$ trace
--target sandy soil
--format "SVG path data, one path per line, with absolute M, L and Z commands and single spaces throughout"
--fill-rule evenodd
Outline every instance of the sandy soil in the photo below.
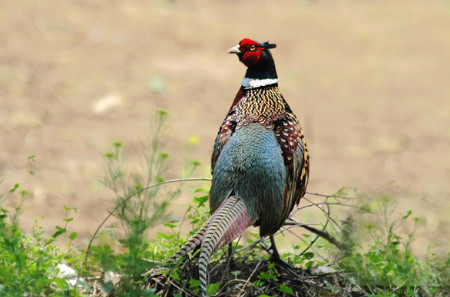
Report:
M 141 142 L 148 138 L 150 118 L 158 108 L 167 109 L 171 117 L 170 126 L 165 135 L 168 150 L 179 163 L 187 153 L 185 149 L 190 137 L 198 137 L 199 143 L 189 154 L 204 164 L 197 176 L 207 176 L 212 145 L 218 128 L 238 88 L 245 67 L 225 51 L 244 37 L 277 43 L 279 47 L 273 51 L 277 65 L 281 89 L 303 125 L 310 149 L 312 162 L 309 192 L 332 193 L 343 186 L 356 187 L 359 192 L 373 195 L 388 193 L 397 196 L 400 212 L 410 209 L 425 220 L 417 234 L 419 255 L 429 245 L 435 245 L 448 252 L 450 209 L 450 9 L 447 1 L 308 1 L 219 1 L 211 5 L 200 1 L 24 1 L 0 1 L 0 142 L 1 192 L 6 193 L 17 181 L 32 193 L 32 197 L 25 205 L 21 224 L 30 229 L 36 217 L 46 217 L 42 223 L 47 228 L 60 224 L 65 205 L 78 208 L 73 227 L 80 235 L 82 245 L 110 208 L 112 196 L 99 182 L 103 179 L 102 154 L 110 150 L 112 141 L 121 140 L 127 148 L 129 159 L 134 160 L 141 155 Z M 181 212 L 190 198 L 178 199 L 175 213 Z M 35 177 L 27 177 L 31 166 Z M 28 160 L 29 155 L 35 155 L 35 163 Z

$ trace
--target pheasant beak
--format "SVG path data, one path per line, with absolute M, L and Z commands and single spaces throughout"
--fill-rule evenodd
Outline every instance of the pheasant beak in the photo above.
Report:
M 233 54 L 237 54 L 241 53 L 240 48 L 239 50 L 240 46 L 241 45 L 236 45 L 236 46 L 229 49 L 228 52 L 228 53 Z

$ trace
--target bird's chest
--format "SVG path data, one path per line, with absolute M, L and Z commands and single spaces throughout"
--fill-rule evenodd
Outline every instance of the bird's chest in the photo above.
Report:
M 282 118 L 285 112 L 285 108 L 283 102 L 279 100 L 263 100 L 256 98 L 245 98 L 243 102 L 237 106 L 236 110 L 231 117 L 231 120 L 236 123 L 236 130 L 253 123 L 257 123 L 263 126 L 269 130 L 274 130 L 274 122 Z
M 236 130 L 223 149 L 217 165 L 223 164 L 227 170 L 238 171 L 257 171 L 259 170 L 264 172 L 273 170 L 278 171 L 284 169 L 284 165 L 280 148 L 277 142 L 274 132 L 263 125 L 256 123 L 250 123 Z
M 265 205 L 270 208 L 282 202 L 285 187 L 286 171 L 281 151 L 276 139 L 274 132 L 257 123 L 251 123 L 236 130 L 235 132 L 225 145 L 217 161 L 213 174 L 213 182 L 211 190 L 211 206 L 213 210 L 226 198 L 230 195 L 237 195 L 244 199 L 250 214 L 261 213 L 258 209 L 261 205 Z

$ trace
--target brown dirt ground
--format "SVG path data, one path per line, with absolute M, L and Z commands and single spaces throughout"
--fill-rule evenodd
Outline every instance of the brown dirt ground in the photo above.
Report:
M 277 43 L 279 47 L 274 50 L 282 91 L 303 125 L 311 153 L 312 165 L 309 192 L 332 193 L 342 186 L 354 186 L 361 192 L 370 194 L 389 193 L 397 195 L 400 212 L 410 209 L 425 222 L 417 234 L 416 252 L 421 255 L 429 244 L 448 252 L 450 202 L 450 17 L 448 1 L 245 1 L 145 1 L 36 1 L 0 1 L 0 144 L 0 170 L 3 174 L 1 187 L 3 194 L 17 181 L 32 192 L 32 199 L 26 203 L 21 223 L 29 230 L 35 217 L 45 216 L 43 224 L 47 229 L 61 223 L 65 205 L 78 208 L 72 228 L 80 234 L 80 243 L 84 244 L 111 206 L 112 195 L 98 182 L 103 179 L 102 154 L 109 150 L 113 141 L 121 140 L 128 149 L 131 160 L 138 158 L 142 141 L 148 137 L 150 116 L 159 108 L 167 109 L 171 117 L 170 127 L 166 134 L 167 148 L 179 163 L 186 154 L 184 149 L 193 135 L 201 141 L 189 155 L 205 164 L 198 176 L 207 176 L 212 145 L 218 128 L 238 88 L 245 68 L 225 51 L 244 37 Z M 28 179 L 29 155 L 37 156 L 33 166 L 36 176 Z M 177 200 L 175 214 L 181 214 L 189 198 Z

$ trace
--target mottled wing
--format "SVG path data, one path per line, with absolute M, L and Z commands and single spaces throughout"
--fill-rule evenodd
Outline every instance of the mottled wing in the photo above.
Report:
M 219 130 L 218 134 L 216 138 L 212 156 L 211 163 L 211 173 L 213 174 L 216 162 L 223 148 L 228 141 L 231 137 L 235 130 L 236 124 L 237 123 L 233 120 L 232 113 L 229 113 L 225 119 Z
M 286 112 L 282 119 L 276 121 L 274 129 L 277 140 L 283 153 L 284 162 L 287 170 L 286 185 L 283 204 L 283 214 L 282 219 L 280 222 L 280 227 L 288 217 L 294 206 L 300 202 L 300 200 L 305 194 L 309 176 L 309 155 L 303 133 L 294 114 L 293 114 L 288 107 Z
M 215 165 L 218 158 L 223 148 L 229 139 L 230 139 L 234 132 L 237 124 L 233 117 L 235 111 L 234 110 L 237 104 L 244 98 L 245 94 L 244 88 L 241 86 L 237 93 L 228 113 L 223 122 L 219 130 L 218 134 L 216 138 L 212 156 L 211 165 L 211 173 L 215 172 L 214 171 Z

